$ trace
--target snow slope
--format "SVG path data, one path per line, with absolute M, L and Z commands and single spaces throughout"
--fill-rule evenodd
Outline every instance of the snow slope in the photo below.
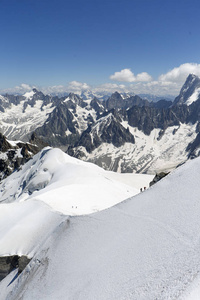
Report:
M 12 174 L 0 184 L 0 256 L 15 255 L 13 254 L 33 256 L 40 245 L 53 230 L 62 222 L 64 215 L 74 215 L 87 214 L 107 208 L 129 197 L 138 193 L 140 186 L 147 186 L 152 179 L 152 176 L 139 175 L 135 174 L 118 174 L 116 175 L 106 171 L 92 164 L 83 162 L 77 159 L 70 157 L 59 149 L 45 148 L 27 163 L 23 166 L 21 170 Z
M 19 256 L 24 254 L 31 258 L 36 252 L 39 248 L 42 242 L 47 238 L 63 219 L 63 215 L 55 212 L 50 209 L 50 207 L 39 201 L 25 201 L 27 202 L 4 204 L 0 204 L 0 256 L 6 256 L 18 254 Z
M 0 288 L 2 295 L 1 300 L 31 300 L 35 299 L 46 300 L 65 299 L 108 300 L 125 300 L 180 299 L 184 300 L 199 299 L 200 289 L 200 235 L 199 231 L 200 225 L 200 203 L 199 199 L 200 189 L 199 183 L 200 177 L 200 157 L 180 167 L 148 190 L 115 206 L 103 211 L 90 215 L 66 218 L 41 247 L 22 274 L 8 286 L 17 272 L 12 273 L 0 283 Z
M 133 182 L 128 185 L 125 184 L 126 180 L 119 178 L 123 175 L 118 174 L 115 181 L 112 177 L 112 173 L 104 170 L 94 164 L 83 162 L 66 154 L 59 149 L 45 148 L 24 166 L 21 171 L 13 173 L 8 179 L 3 181 L 0 185 L 0 202 L 6 202 L 34 200 L 43 201 L 55 210 L 68 215 L 77 215 L 90 213 L 107 208 L 125 199 L 138 193 L 139 191 L 138 182 L 136 189 Z M 152 181 L 152 176 L 146 176 L 144 175 L 140 177 L 141 187 Z M 130 177 L 137 176 L 130 174 Z
M 185 103 L 186 105 L 190 105 L 194 102 L 198 100 L 200 92 L 200 88 L 196 88 L 192 95 L 189 97 Z

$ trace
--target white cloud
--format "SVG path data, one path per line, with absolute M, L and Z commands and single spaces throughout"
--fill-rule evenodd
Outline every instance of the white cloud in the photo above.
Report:
M 83 83 L 76 81 L 72 81 L 68 84 L 67 88 L 72 91 L 79 91 L 86 90 L 90 89 L 90 87 L 87 83 Z
M 20 84 L 22 85 L 16 86 L 13 88 L 3 89 L 0 91 L 2 95 L 3 94 L 7 93 L 10 94 L 22 94 L 30 91 L 35 87 L 24 83 Z
M 92 92 L 101 93 L 112 93 L 116 91 L 121 92 L 128 92 L 136 94 L 145 93 L 150 94 L 154 94 L 162 96 L 170 95 L 177 96 L 188 75 L 192 73 L 200 77 L 200 64 L 194 63 L 186 63 L 174 68 L 168 72 L 159 76 L 157 80 L 153 80 L 151 76 L 147 72 L 143 72 L 136 75 L 129 69 L 124 69 L 119 72 L 115 72 L 114 74 L 110 76 L 110 79 L 122 82 L 125 82 L 125 84 L 117 83 L 112 82 L 93 87 L 86 83 L 77 81 L 72 81 L 65 85 L 58 85 L 46 87 L 35 87 L 41 91 L 45 94 L 67 94 L 71 92 L 81 94 L 82 91 L 89 90 Z M 0 92 L 2 94 L 8 93 L 13 94 L 22 94 L 26 92 L 31 90 L 34 86 L 24 83 L 13 88 L 2 90 Z
M 184 64 L 183 64 L 178 67 L 176 67 L 171 70 L 165 74 L 160 75 L 158 79 L 160 81 L 168 82 L 172 82 L 183 83 L 186 79 L 187 76 L 192 73 L 198 76 L 200 76 L 200 64 L 192 63 L 186 63 Z
M 46 87 L 36 88 L 41 91 L 45 94 L 61 94 L 66 92 L 66 87 L 62 85 L 57 85 L 53 86 Z
M 152 82 L 144 83 L 145 82 L 140 82 L 133 84 L 130 85 L 129 89 L 135 93 L 136 94 L 152 94 L 165 97 L 166 96 L 170 96 L 170 95 L 174 97 L 178 94 L 180 90 L 179 86 L 175 83 L 171 82 L 172 83 L 167 82 L 153 81 Z
M 135 81 L 135 77 L 131 70 L 129 69 L 124 69 L 119 72 L 115 72 L 113 76 L 112 74 L 110 77 L 111 80 L 114 80 L 124 82 L 131 82 Z
M 161 95 L 178 95 L 180 90 L 186 79 L 188 75 L 192 73 L 200 77 L 200 64 L 194 63 L 186 63 L 174 68 L 166 73 L 160 75 L 157 80 L 153 80 L 151 76 L 147 72 L 143 72 L 136 75 L 129 69 L 124 69 L 119 72 L 115 72 L 114 74 L 110 76 L 110 79 L 123 82 L 132 83 L 126 87 L 126 90 L 136 93 L 149 93 Z
M 141 82 L 147 82 L 152 81 L 152 77 L 146 72 L 142 72 L 142 73 L 137 74 L 136 78 L 135 76 L 136 80 L 134 81 Z
M 107 92 L 109 93 L 117 91 L 120 92 L 124 92 L 126 90 L 126 86 L 122 84 L 110 83 L 107 83 L 103 84 L 94 88 L 93 90 L 96 92 Z
M 17 88 L 15 89 L 20 91 L 22 90 L 23 91 L 31 91 L 33 87 L 27 84 L 23 83 L 19 86 L 14 87 Z
M 138 74 L 135 76 L 133 72 L 129 69 L 124 69 L 119 72 L 115 72 L 114 74 L 110 76 L 110 79 L 113 80 L 123 82 L 142 82 L 151 81 L 152 79 L 152 78 L 147 72 L 143 72 Z

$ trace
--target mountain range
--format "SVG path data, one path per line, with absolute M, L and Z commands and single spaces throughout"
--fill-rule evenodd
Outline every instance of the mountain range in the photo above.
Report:
M 200 141 L 200 80 L 195 74 L 190 74 L 177 97 L 172 102 L 161 98 L 158 102 L 149 101 L 136 95 L 114 93 L 105 99 L 99 99 L 88 93 L 81 96 L 72 93 L 62 97 L 46 95 L 35 89 L 22 95 L 0 95 L 0 132 L 10 140 L 20 140 L 28 143 L 32 134 L 47 145 L 60 148 L 72 156 L 83 160 L 92 162 L 108 170 L 123 172 L 154 173 L 171 169 L 184 162 L 199 155 Z
M 7 95 L 1 96 L 1 125 L 4 130 L 0 135 L 0 300 L 53 300 L 57 299 L 110 300 L 136 300 L 169 299 L 190 300 L 199 299 L 200 291 L 200 261 L 199 257 L 200 237 L 198 230 L 200 224 L 199 211 L 200 207 L 199 194 L 200 190 L 199 183 L 200 153 L 200 80 L 196 75 L 189 75 L 178 96 L 172 101 L 161 100 L 155 103 L 143 99 L 138 96 L 115 93 L 106 99 L 86 99 L 74 94 L 62 97 L 45 95 L 35 89 L 21 96 Z M 132 171 L 143 173 L 154 173 L 158 170 L 168 170 L 155 176 L 147 174 L 136 174 Z M 68 153 L 47 145 L 58 145 Z M 105 169 L 89 162 L 81 161 L 75 157 L 94 162 Z M 112 172 L 104 169 L 114 170 L 119 172 Z M 174 168 L 166 177 L 168 171 Z

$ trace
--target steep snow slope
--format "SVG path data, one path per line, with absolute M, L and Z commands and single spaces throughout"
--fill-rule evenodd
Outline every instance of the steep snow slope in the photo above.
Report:
M 134 182 L 132 186 L 119 182 L 122 175 L 118 174 L 118 180 L 111 179 L 111 173 L 104 170 L 97 166 L 90 163 L 86 163 L 67 155 L 59 149 L 54 149 L 46 148 L 39 153 L 23 167 L 21 171 L 13 173 L 8 179 L 4 180 L 0 186 L 0 202 L 26 201 L 32 199 L 45 202 L 54 209 L 63 213 L 73 215 L 85 214 L 90 213 L 107 208 L 139 192 L 139 188 L 134 188 Z M 147 184 L 152 178 L 152 176 L 143 176 L 144 180 L 141 180 L 141 187 Z
M 46 148 L 36 155 L 19 171 L 14 173 L 0 184 L 0 256 L 19 255 L 25 255 L 32 257 L 44 241 L 53 231 L 66 217 L 62 213 L 74 215 L 82 214 L 104 209 L 121 201 L 129 196 L 139 192 L 139 186 L 147 185 L 153 176 L 125 174 L 113 174 L 105 171 L 95 165 L 83 162 L 69 156 L 58 149 Z
M 60 213 L 55 212 L 47 205 L 39 201 L 30 200 L 32 201 L 28 201 L 19 203 L 1 204 L 0 207 L 0 256 L 19 255 L 26 255 L 31 258 L 36 252 L 40 247 L 41 243 L 51 234 L 54 229 L 58 224 L 62 222 L 64 216 Z
M 200 159 L 198 158 L 187 163 L 176 170 L 170 175 L 148 190 L 109 209 L 91 215 L 67 218 L 54 232 L 37 253 L 22 274 L 12 284 L 8 285 L 17 272 L 12 273 L 0 283 L 3 299 L 12 300 L 29 300 L 38 299 L 42 300 L 69 299 L 93 300 L 104 299 L 122 300 L 182 299 L 186 300 L 197 299 L 200 292 L 200 236 L 199 232 L 200 224 L 200 203 L 199 199 Z
M 191 105 L 191 104 L 199 99 L 200 89 L 200 88 L 196 88 L 192 95 L 191 95 L 185 103 L 187 105 Z

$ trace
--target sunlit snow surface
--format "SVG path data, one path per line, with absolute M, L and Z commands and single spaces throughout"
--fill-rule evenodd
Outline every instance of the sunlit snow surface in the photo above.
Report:
M 115 206 L 97 213 L 74 217 L 65 217 L 62 222 L 52 233 L 48 239 L 42 244 L 30 263 L 20 276 L 9 287 L 8 284 L 15 275 L 15 271 L 0 283 L 0 288 L 2 295 L 1 299 L 14 300 L 29 300 L 38 299 L 42 300 L 69 299 L 102 300 L 128 300 L 177 299 L 192 300 L 199 299 L 200 287 L 200 203 L 199 199 L 200 189 L 199 183 L 200 179 L 200 157 L 180 167 L 158 183 L 148 190 Z
M 148 185 L 153 177 L 148 175 L 122 174 L 115 174 L 106 171 L 97 166 L 90 163 L 86 163 L 67 155 L 59 149 L 46 148 L 36 155 L 19 171 L 15 172 L 0 184 L 0 255 L 21 254 L 32 256 L 43 239 L 53 230 L 57 223 L 62 221 L 63 215 L 76 215 L 89 214 L 112 206 L 138 193 L 140 188 Z
M 43 201 L 55 210 L 70 215 L 77 215 L 95 212 L 109 207 L 129 197 L 138 193 L 140 188 L 148 185 L 153 176 L 143 175 L 140 176 L 140 187 L 137 181 L 138 176 L 133 174 L 129 174 L 126 180 L 124 174 L 118 174 L 113 177 L 112 172 L 108 172 L 93 164 L 84 162 L 69 156 L 59 149 L 46 148 L 38 154 L 23 167 L 21 171 L 13 173 L 8 179 L 3 181 L 0 185 L 0 201 L 3 203 L 7 202 L 34 200 Z M 128 180 L 128 185 L 125 184 L 129 177 L 133 178 L 132 183 Z M 136 185 L 134 185 L 134 178 L 136 178 Z
M 196 88 L 196 89 L 192 95 L 188 98 L 185 104 L 188 105 L 189 105 L 198 100 L 200 92 L 200 88 Z

